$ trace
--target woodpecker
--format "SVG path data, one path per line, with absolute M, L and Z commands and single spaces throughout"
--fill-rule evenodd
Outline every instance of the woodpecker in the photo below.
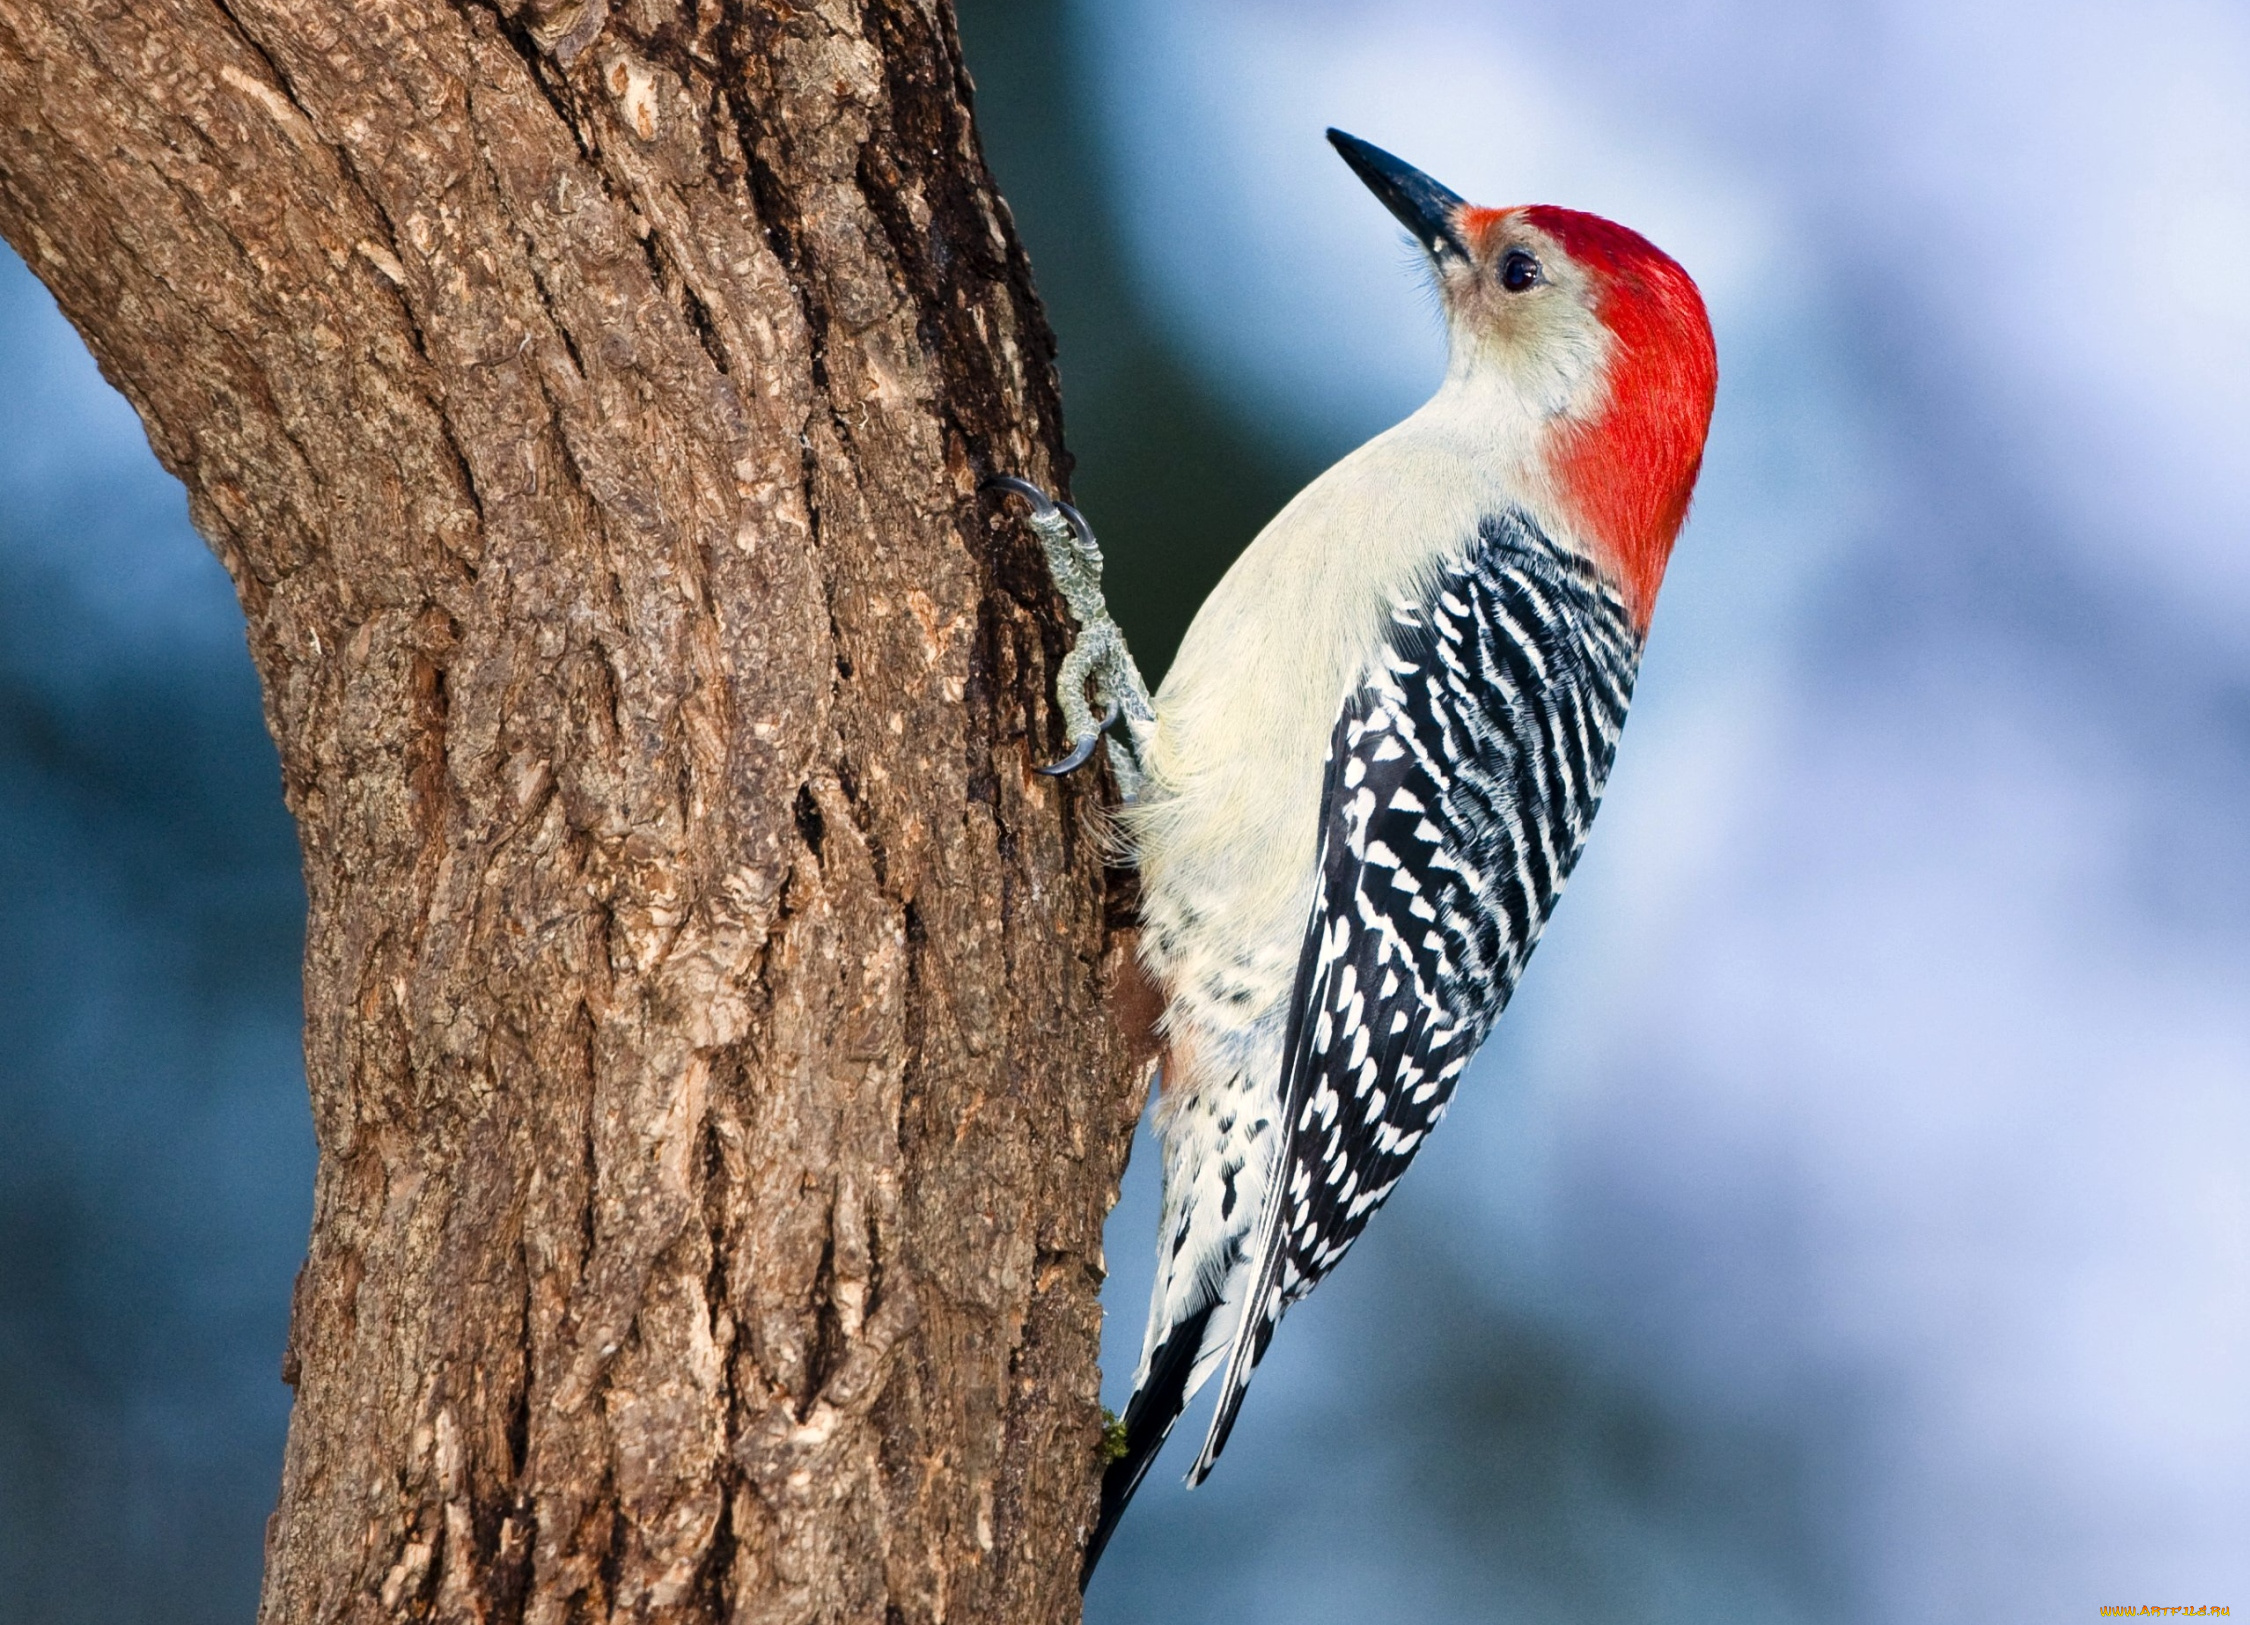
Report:
M 1189 1483 L 1211 1472 L 1280 1318 L 1336 1266 L 1443 1115 L 1460 1076 L 1500 1015 L 1584 843 L 1614 757 L 1658 588 L 1697 477 L 1716 388 L 1716 352 L 1700 293 L 1686 271 L 1636 232 L 1559 206 L 1477 208 L 1390 153 L 1334 129 L 1327 138 L 1424 250 L 1450 335 L 1445 379 L 1425 406 L 1321 474 L 1264 528 L 1201 607 L 1153 701 L 1099 598 L 1099 551 L 1077 513 L 1017 480 L 1082 633 L 1058 684 L 1075 748 L 1052 772 L 1076 767 L 1106 731 L 1124 799 L 1118 820 L 1143 884 L 1140 960 L 1164 1001 L 1158 1062 L 1163 1191 L 1155 1288 L 1121 1456 L 1110 1464 L 1082 1573 L 1087 1576 L 1187 1401 L 1217 1372 L 1222 1389 Z

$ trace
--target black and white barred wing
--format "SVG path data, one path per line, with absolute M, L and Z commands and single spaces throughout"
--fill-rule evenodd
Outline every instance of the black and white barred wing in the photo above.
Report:
M 1332 734 L 1322 812 L 1319 888 L 1299 965 L 1283 1071 L 1285 1152 L 1252 1246 L 1253 1275 L 1212 1428 L 1190 1480 L 1200 1482 L 1223 1447 L 1249 1378 L 1286 1306 L 1307 1294 L 1344 1255 L 1444 1113 L 1460 1075 L 1502 1011 L 1580 849 L 1600 799 L 1630 695 L 1641 643 L 1622 601 L 1585 563 L 1563 554 L 1519 517 L 1485 522 L 1477 546 L 1422 603 L 1398 607 L 1390 646 L 1348 699 Z

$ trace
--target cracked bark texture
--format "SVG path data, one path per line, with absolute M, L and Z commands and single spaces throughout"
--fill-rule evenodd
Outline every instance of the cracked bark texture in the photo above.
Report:
M 1041 696 L 1063 641 L 1034 544 L 976 493 L 989 471 L 1056 481 L 1061 454 L 1051 340 L 976 145 L 953 20 L 942 0 L 665 4 L 651 0 L 0 0 L 0 223 L 131 401 L 237 586 L 305 856 L 307 1065 L 320 1158 L 314 1227 L 283 1372 L 298 1390 L 260 1617 L 266 1620 L 1069 1620 L 1096 1478 L 1099 1237 L 1138 1105 L 1102 995 L 1125 950 L 1088 788 L 1029 775 L 1059 744 Z

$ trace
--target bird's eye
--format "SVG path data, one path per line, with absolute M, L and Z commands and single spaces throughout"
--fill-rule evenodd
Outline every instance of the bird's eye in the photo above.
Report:
M 1542 280 L 1542 271 L 1539 261 L 1531 253 L 1519 248 L 1512 249 L 1506 254 L 1499 271 L 1500 284 L 1509 292 L 1519 292 L 1527 290 Z

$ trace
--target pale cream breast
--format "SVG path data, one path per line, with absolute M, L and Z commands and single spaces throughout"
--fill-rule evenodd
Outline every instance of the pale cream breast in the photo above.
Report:
M 1480 518 L 1513 505 L 1545 510 L 1543 479 L 1511 451 L 1531 438 L 1482 392 L 1448 385 L 1419 412 L 1343 459 L 1300 493 L 1246 550 L 1200 609 L 1156 697 L 1151 792 L 1125 815 L 1142 870 L 1147 923 L 1159 934 L 1168 927 L 1197 964 L 1151 964 L 1173 982 L 1174 1024 L 1228 977 L 1246 979 L 1258 1005 L 1286 998 L 1312 896 L 1324 758 L 1342 702 L 1388 634 L 1394 604 L 1418 600 L 1438 571 L 1472 546 Z

